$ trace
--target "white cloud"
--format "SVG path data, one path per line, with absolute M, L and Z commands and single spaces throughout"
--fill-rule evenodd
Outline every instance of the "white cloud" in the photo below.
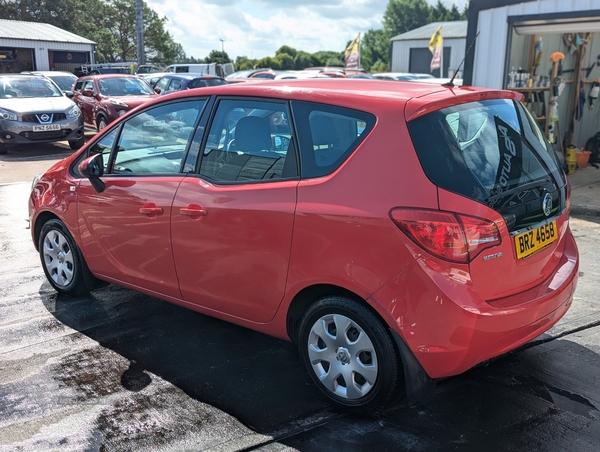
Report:
M 238 56 L 257 58 L 273 56 L 279 47 L 286 45 L 312 53 L 321 50 L 343 51 L 348 41 L 354 39 L 359 32 L 363 33 L 371 29 L 382 28 L 383 15 L 389 0 L 306 0 L 293 2 L 278 0 L 196 0 L 192 1 L 174 0 L 146 0 L 147 5 L 162 17 L 167 16 L 166 29 L 171 33 L 175 41 L 180 43 L 188 56 L 203 58 L 212 50 L 221 50 L 222 44 L 230 58 L 234 59 Z M 453 3 L 462 8 L 467 0 L 441 0 L 448 7 Z M 438 0 L 426 0 L 432 5 Z

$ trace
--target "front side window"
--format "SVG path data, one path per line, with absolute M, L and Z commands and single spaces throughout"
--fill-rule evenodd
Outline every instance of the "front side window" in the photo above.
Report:
M 206 145 L 203 151 L 200 169 L 200 175 L 216 182 L 243 182 L 277 180 L 297 177 L 296 159 L 286 103 L 278 102 L 235 100 L 221 100 L 213 120 Z
M 169 85 L 164 91 L 165 93 L 170 92 L 178 91 L 179 90 L 181 85 L 183 82 L 183 80 L 181 80 L 173 79 Z
M 155 93 L 146 82 L 138 78 L 132 77 L 128 77 L 126 78 L 107 78 L 98 80 L 98 84 L 101 94 L 108 96 L 119 96 L 142 95 L 151 95 Z
M 115 128 L 105 135 L 99 140 L 77 159 L 75 163 L 71 168 L 72 174 L 76 177 L 81 177 L 78 166 L 83 159 L 94 154 L 101 154 L 103 159 L 104 172 L 107 173 L 111 153 L 118 134 L 118 128 Z
M 409 131 L 423 169 L 430 180 L 440 187 L 478 201 L 503 214 L 511 230 L 528 226 L 546 218 L 540 200 L 547 193 L 551 193 L 553 206 L 552 215 L 557 214 L 564 206 L 565 194 L 564 189 L 565 181 L 556 156 L 546 141 L 534 120 L 521 103 L 510 100 L 497 99 L 457 105 L 427 114 L 410 122 Z
M 180 173 L 183 158 L 187 150 L 197 120 L 205 104 L 206 100 L 194 100 L 183 102 L 171 103 L 146 110 L 127 120 L 123 125 L 114 157 L 108 173 L 134 175 L 165 174 Z
M 165 91 L 165 89 L 167 86 L 170 80 L 171 80 L 170 77 L 164 77 L 160 79 L 159 79 L 154 86 L 154 88 L 158 88 L 161 92 Z
M 302 160 L 302 177 L 317 177 L 329 174 L 336 170 L 360 144 L 376 123 L 373 115 L 356 110 L 313 103 L 303 102 L 293 102 L 294 117 L 297 121 Z

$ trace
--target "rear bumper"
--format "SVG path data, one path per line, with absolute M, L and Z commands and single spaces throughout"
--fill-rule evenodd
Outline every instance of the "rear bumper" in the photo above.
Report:
M 439 268 L 426 260 L 419 260 L 376 293 L 369 301 L 392 316 L 391 325 L 405 342 L 429 377 L 438 378 L 457 375 L 484 361 L 515 349 L 548 330 L 565 314 L 572 302 L 577 282 L 579 259 L 576 245 L 570 230 L 565 237 L 564 253 L 554 273 L 538 286 L 516 295 L 488 303 L 479 297 L 470 283 L 467 272 L 458 268 L 445 274 L 440 274 Z

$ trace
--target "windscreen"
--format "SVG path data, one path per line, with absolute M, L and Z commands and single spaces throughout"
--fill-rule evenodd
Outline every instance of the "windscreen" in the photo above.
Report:
M 563 210 L 565 205 L 565 183 L 564 174 L 554 152 L 542 134 L 535 120 L 520 102 L 498 99 L 462 104 L 430 113 L 409 122 L 410 134 L 422 166 L 429 179 L 441 188 L 460 194 L 487 205 L 503 215 L 510 230 L 522 228 L 538 222 Z M 551 197 L 552 202 L 548 202 L 547 192 Z

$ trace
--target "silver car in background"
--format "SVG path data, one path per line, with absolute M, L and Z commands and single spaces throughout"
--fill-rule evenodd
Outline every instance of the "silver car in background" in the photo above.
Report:
M 54 83 L 41 76 L 16 74 L 0 74 L 0 154 L 5 154 L 10 150 L 21 144 L 26 144 L 68 141 L 71 149 L 77 149 L 85 143 L 83 121 L 81 112 L 74 102 L 63 94 Z

